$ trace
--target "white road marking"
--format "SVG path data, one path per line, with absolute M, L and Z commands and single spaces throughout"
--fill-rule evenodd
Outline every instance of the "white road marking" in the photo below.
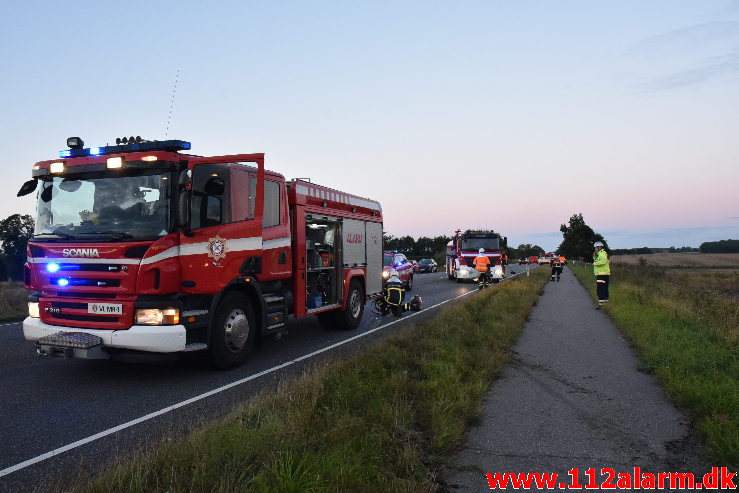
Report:
M 358 339 L 412 317 L 467 295 L 478 292 L 478 290 L 474 289 L 409 315 L 355 336 L 273 367 L 180 402 L 98 433 L 50 451 L 4 469 L 0 471 L 0 478 L 55 456 L 136 425 L 229 389 L 305 360 Z
M 16 321 L 18 322 L 14 322 L 1 324 L 0 323 L 0 327 L 5 326 L 11 325 L 22 324 L 22 321 Z

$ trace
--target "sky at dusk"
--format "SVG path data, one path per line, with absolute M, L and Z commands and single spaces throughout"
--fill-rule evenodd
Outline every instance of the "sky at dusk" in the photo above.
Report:
M 34 214 L 35 196 L 15 198 L 35 162 L 55 158 L 69 136 L 81 136 L 89 147 L 114 143 L 116 137 L 139 135 L 148 139 L 177 138 L 193 142 L 192 153 L 206 155 L 265 152 L 267 167 L 288 177 L 309 177 L 316 183 L 381 201 L 385 215 L 385 229 L 390 235 L 434 236 L 470 228 L 492 228 L 509 237 L 510 244 L 535 243 L 551 251 L 562 241 L 559 226 L 577 212 L 615 248 L 650 246 L 698 246 L 701 242 L 739 237 L 739 1 L 549 1 L 197 2 L 192 1 L 60 2 L 5 2 L 0 40 L 0 139 L 0 219 L 14 213 Z

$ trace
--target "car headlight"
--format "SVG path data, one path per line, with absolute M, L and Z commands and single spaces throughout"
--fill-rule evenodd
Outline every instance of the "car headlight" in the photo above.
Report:
M 500 268 L 496 269 L 495 268 L 495 273 L 499 275 L 503 275 L 503 270 Z
M 28 309 L 29 317 L 36 318 L 40 318 L 39 302 L 28 302 Z
M 147 325 L 173 325 L 179 323 L 179 310 L 175 308 L 155 309 L 148 308 L 146 309 L 137 309 L 135 315 L 136 324 Z

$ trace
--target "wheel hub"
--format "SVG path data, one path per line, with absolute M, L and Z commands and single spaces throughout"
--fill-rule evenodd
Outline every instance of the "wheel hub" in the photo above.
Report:
M 350 306 L 351 314 L 353 318 L 357 318 L 361 310 L 361 305 L 360 296 L 358 291 L 354 290 L 351 295 L 350 300 Z
M 228 315 L 224 324 L 224 330 L 226 346 L 231 352 L 238 352 L 244 347 L 249 336 L 250 330 L 249 321 L 244 311 L 240 309 L 233 309 Z

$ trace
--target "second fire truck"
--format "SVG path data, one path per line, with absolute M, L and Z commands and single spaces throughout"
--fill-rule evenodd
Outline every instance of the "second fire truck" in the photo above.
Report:
M 454 236 L 447 246 L 446 265 L 446 271 L 449 279 L 460 281 L 471 279 L 476 279 L 479 275 L 473 264 L 474 258 L 478 256 L 480 248 L 484 248 L 486 256 L 490 258 L 490 272 L 493 282 L 499 282 L 505 275 L 507 260 L 507 238 L 491 230 L 457 230 Z
M 258 338 L 285 332 L 288 317 L 317 316 L 323 325 L 344 329 L 356 329 L 362 318 L 366 300 L 382 291 L 382 209 L 378 202 L 300 180 L 286 181 L 282 175 L 265 169 L 263 153 L 204 157 L 189 154 L 190 143 L 178 140 L 146 142 L 138 138 L 123 139 L 114 146 L 85 148 L 80 138 L 70 138 L 60 158 L 36 163 L 31 180 L 22 186 L 19 197 L 37 191 L 37 221 L 24 270 L 25 286 L 30 289 L 29 316 L 23 324 L 25 338 L 36 343 L 38 354 L 88 358 L 106 358 L 127 350 L 161 353 L 208 351 L 215 366 L 225 369 L 243 364 Z

